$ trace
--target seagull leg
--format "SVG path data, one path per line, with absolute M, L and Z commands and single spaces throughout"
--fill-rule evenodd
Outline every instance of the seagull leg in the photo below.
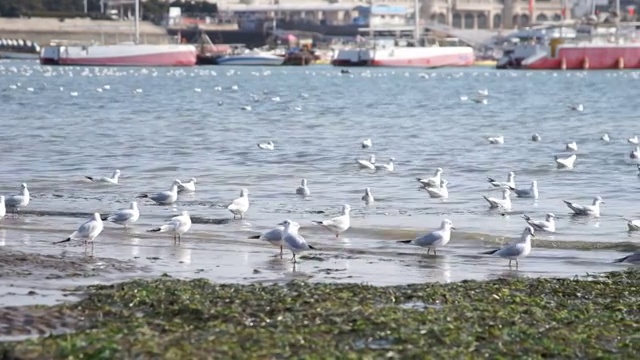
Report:
M 510 258 L 509 263 L 509 265 L 508 265 L 511 269 L 512 264 L 511 266 L 512 262 L 512 261 Z
M 339 232 L 338 235 L 337 233 L 335 237 L 337 238 L 341 237 L 340 236 Z
M 427 248 L 427 255 L 429 255 L 431 250 L 431 248 Z
M 518 269 L 518 264 L 519 266 L 518 261 L 517 259 L 515 260 L 516 264 L 516 269 Z
M 281 244 L 280 249 L 280 258 L 284 257 L 283 256 L 283 247 Z
M 181 235 L 179 234 L 177 235 L 178 239 L 178 244 L 181 244 Z
M 90 257 L 93 257 L 94 255 L 94 241 L 91 241 L 91 252 Z
M 433 250 L 434 256 L 436 256 L 437 255 L 435 247 Z
M 294 252 L 293 255 L 293 260 L 292 258 L 294 265 L 296 262 L 296 256 Z

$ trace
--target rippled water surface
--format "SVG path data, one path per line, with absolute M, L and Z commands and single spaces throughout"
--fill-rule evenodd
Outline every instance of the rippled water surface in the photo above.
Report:
M 54 246 L 50 242 L 67 237 L 92 211 L 107 213 L 127 206 L 139 193 L 166 190 L 174 179 L 198 178 L 196 194 L 181 196 L 174 207 L 160 206 L 141 201 L 141 220 L 129 231 L 109 223 L 96 244 L 96 255 L 139 261 L 161 272 L 228 282 L 278 281 L 300 276 L 318 281 L 346 281 L 385 284 L 489 278 L 495 276 L 569 276 L 621 268 L 610 261 L 633 249 L 638 237 L 628 233 L 623 217 L 640 216 L 637 206 L 640 180 L 627 138 L 640 132 L 637 109 L 640 79 L 639 72 L 512 72 L 481 68 L 432 70 L 354 69 L 347 75 L 332 67 L 210 67 L 171 69 L 42 67 L 30 62 L 0 62 L 0 194 L 17 194 L 21 182 L 27 182 L 34 198 L 22 217 L 0 220 L 0 244 L 14 249 L 51 253 L 82 251 L 81 247 Z M 557 214 L 557 234 L 539 234 L 530 257 L 521 261 L 518 272 L 508 270 L 507 261 L 478 254 L 519 235 L 525 225 L 522 213 L 541 219 L 547 211 Z M 320 248 L 294 267 L 288 259 L 274 257 L 278 250 L 247 237 L 270 228 L 286 218 L 298 221 L 308 242 Z M 504 181 L 508 172 L 513 170 L 520 188 L 537 179 L 540 190 L 540 200 L 515 199 L 511 214 L 489 211 L 482 195 L 500 196 L 486 181 L 487 176 Z M 437 227 L 444 217 L 452 220 L 457 229 L 450 244 L 435 257 L 423 257 L 424 250 L 396 243 Z M 148 234 L 144 231 L 181 211 L 188 210 L 197 222 L 178 247 L 169 236 Z M 310 222 L 336 215 L 343 202 L 352 205 L 352 227 L 340 240 Z M 431 176 L 437 167 L 443 167 L 451 197 L 442 202 L 419 190 L 415 177 Z M 572 219 L 562 199 L 588 204 L 599 194 L 605 201 L 600 219 Z M 234 222 L 225 207 L 244 186 L 250 190 L 251 207 L 245 220 Z M 575 170 L 556 170 L 552 155 L 565 153 L 565 142 L 576 141 L 579 149 Z M 395 173 L 360 170 L 353 160 L 366 157 L 373 152 L 380 162 L 396 159 Z M 83 175 L 107 176 L 116 168 L 122 171 L 120 186 L 102 186 L 88 182 Z M 302 177 L 308 179 L 312 195 L 305 200 L 293 193 Z M 365 187 L 370 187 L 377 201 L 367 208 L 360 199 Z M 505 135 L 504 145 L 488 145 L 486 136 Z M 487 104 L 473 102 L 482 88 L 490 90 Z M 274 151 L 260 150 L 255 143 L 270 140 L 277 145 Z M 365 151 L 358 146 L 364 138 L 373 138 L 373 147 Z M 571 111 L 568 105 L 584 103 L 584 112 Z M 612 137 L 610 144 L 598 140 L 605 131 Z M 535 131 L 543 137 L 540 143 L 529 141 Z M 597 245 L 601 250 L 583 250 Z

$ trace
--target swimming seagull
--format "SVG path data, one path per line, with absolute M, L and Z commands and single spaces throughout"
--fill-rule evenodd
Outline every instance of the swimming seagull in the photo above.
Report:
M 625 263 L 640 264 L 640 251 L 639 251 L 632 254 L 625 256 L 625 257 L 614 260 L 614 263 Z
M 540 220 L 538 221 L 534 220 L 525 214 L 523 214 L 523 217 L 528 224 L 533 227 L 536 231 L 540 231 L 554 233 L 555 231 L 555 215 L 552 213 L 547 213 L 545 219 L 546 220 Z
M 391 157 L 388 164 L 382 164 L 378 163 L 374 164 L 375 169 L 378 170 L 385 170 L 391 172 L 393 172 L 395 168 L 394 165 L 395 158 Z
M 518 268 L 518 259 L 527 257 L 531 251 L 531 237 L 535 238 L 535 230 L 531 226 L 527 226 L 524 230 L 520 238 L 516 243 L 508 244 L 499 249 L 491 250 L 481 254 L 493 255 L 508 259 L 509 259 L 509 268 L 514 259 L 516 263 L 516 268 Z
M 15 209 L 15 213 L 18 214 L 20 208 L 26 207 L 30 201 L 30 196 L 27 185 L 26 183 L 21 183 L 21 193 L 18 195 L 12 195 L 5 198 L 5 207 L 11 209 Z
M 632 137 L 627 139 L 627 142 L 631 144 L 637 145 L 640 144 L 640 141 L 637 135 L 636 135 Z
M 146 194 L 142 194 L 137 197 L 140 198 L 146 198 L 150 199 L 155 202 L 159 205 L 168 205 L 172 204 L 177 200 L 178 194 L 178 190 L 179 180 L 175 179 L 169 190 L 156 193 L 152 195 Z
M 487 137 L 487 141 L 491 144 L 504 144 L 504 136 L 502 135 L 499 136 Z
M 148 232 L 170 232 L 173 234 L 174 244 L 180 244 L 181 240 L 181 236 L 187 232 L 190 228 L 192 224 L 190 216 L 188 211 L 182 211 L 181 215 L 171 218 L 166 224 L 159 227 L 148 230 Z
M 490 209 L 493 209 L 500 208 L 506 211 L 510 211 L 512 206 L 510 196 L 510 190 L 508 189 L 503 189 L 503 194 L 502 199 L 495 198 L 493 197 L 487 197 L 483 195 L 483 198 L 489 203 Z
M 569 108 L 574 111 L 582 112 L 584 109 L 584 108 L 583 104 L 578 104 L 574 105 L 570 105 Z
M 116 169 L 112 174 L 111 177 L 102 177 L 98 178 L 90 176 L 86 176 L 84 177 L 93 182 L 105 183 L 114 184 L 118 184 L 119 182 L 119 177 L 121 173 L 120 170 Z
M 560 158 L 560 157 L 556 155 L 554 156 L 557 168 L 560 169 L 572 169 L 574 168 L 574 164 L 577 157 L 575 153 L 570 156 L 565 158 Z
M 127 228 L 127 226 L 136 222 L 139 218 L 140 214 L 137 202 L 133 201 L 128 209 L 123 209 L 113 213 L 107 217 L 101 220 L 107 220 L 115 224 L 121 225 Z
M 640 220 L 635 220 L 624 218 L 623 219 L 628 222 L 627 223 L 628 231 L 632 232 L 633 231 L 640 231 Z
M 178 183 L 178 191 L 179 193 L 186 192 L 195 192 L 196 190 L 195 184 L 197 183 L 196 179 L 195 178 L 191 178 L 188 182 L 184 183 L 178 179 L 177 181 Z
M 248 197 L 249 193 L 248 189 L 244 188 L 240 190 L 240 196 L 231 202 L 226 208 L 234 215 L 234 221 L 238 215 L 242 220 L 245 214 L 249 208 L 249 199 Z
M 426 190 L 431 198 L 439 198 L 444 199 L 448 198 L 448 189 L 447 187 L 448 181 L 442 178 L 441 183 L 439 188 L 426 188 Z
M 356 163 L 358 164 L 360 168 L 364 168 L 368 169 L 375 170 L 375 162 L 376 160 L 375 155 L 371 154 L 368 160 L 358 159 L 356 159 Z
M 443 168 L 437 168 L 433 177 L 429 178 L 416 178 L 417 181 L 421 183 L 424 187 L 439 187 L 441 183 L 441 176 L 443 172 Z
M 349 204 L 344 204 L 342 207 L 340 216 L 330 219 L 322 221 L 312 221 L 313 223 L 321 226 L 335 234 L 337 239 L 343 231 L 344 232 L 349 229 L 350 225 L 350 212 L 351 208 Z
M 602 135 L 600 139 L 605 142 L 609 142 L 610 140 L 609 134 L 607 133 L 606 133 Z
M 361 200 L 365 202 L 365 204 L 369 205 L 375 201 L 373 196 L 369 187 L 368 187 L 366 188 L 365 189 L 364 194 L 361 198 Z
M 510 188 L 510 190 L 514 191 L 517 197 L 520 198 L 529 198 L 538 199 L 539 194 L 538 192 L 537 181 L 533 180 L 531 184 L 530 188 L 522 189 L 514 188 Z
M 280 246 L 280 255 L 282 258 L 283 252 L 283 244 L 282 240 L 283 236 L 284 226 L 280 225 L 278 227 L 263 233 L 259 235 L 250 236 L 249 239 L 257 239 L 266 241 L 275 246 Z
M 538 142 L 541 141 L 541 136 L 539 134 L 535 133 L 532 136 L 531 140 L 534 142 Z
M 634 150 L 631 151 L 629 155 L 631 159 L 640 159 L 640 146 L 636 146 Z
M 0 219 L 4 218 L 6 214 L 5 200 L 5 196 L 0 196 Z
M 437 255 L 436 250 L 439 247 L 443 247 L 450 241 L 451 235 L 451 230 L 455 229 L 449 219 L 444 219 L 441 224 L 440 228 L 427 234 L 413 240 L 406 240 L 398 241 L 398 243 L 410 244 L 418 246 L 427 248 L 427 256 L 433 248 L 434 255 Z
M 372 147 L 372 140 L 370 138 L 366 138 L 361 144 L 361 146 L 363 149 Z
M 318 250 L 318 249 L 308 244 L 304 238 L 298 234 L 298 229 L 301 227 L 298 223 L 290 220 L 286 220 L 279 224 L 284 227 L 282 237 L 282 243 L 292 252 L 293 256 L 293 262 L 296 263 L 296 254 L 298 254 L 308 250 Z
M 267 150 L 274 150 L 275 147 L 273 142 L 271 141 L 269 141 L 265 143 L 258 143 L 257 145 L 260 149 Z
M 577 151 L 578 149 L 577 144 L 574 140 L 574 142 L 568 143 L 566 144 L 565 149 L 569 151 Z
M 509 189 L 514 189 L 516 188 L 515 181 L 515 173 L 511 171 L 511 172 L 508 173 L 508 178 L 507 182 L 499 182 L 495 180 L 492 178 L 488 177 L 487 180 L 491 185 L 498 188 Z
M 76 231 L 70 235 L 67 239 L 53 243 L 58 244 L 68 242 L 72 240 L 84 240 L 85 252 L 88 243 L 91 242 L 91 254 L 93 254 L 94 246 L 94 241 L 97 236 L 103 231 L 104 226 L 99 213 L 94 213 L 91 219 L 87 221 L 80 225 Z
M 596 196 L 593 201 L 592 205 L 582 205 L 564 200 L 563 201 L 576 215 L 585 216 L 589 216 L 600 217 L 600 204 L 604 204 L 603 200 L 600 196 Z
M 307 180 L 302 178 L 300 186 L 296 189 L 296 194 L 302 196 L 306 197 L 310 195 L 310 191 L 307 185 Z
M 489 93 L 488 89 L 480 89 L 482 90 L 478 90 L 478 94 L 482 96 L 488 96 L 489 94 Z

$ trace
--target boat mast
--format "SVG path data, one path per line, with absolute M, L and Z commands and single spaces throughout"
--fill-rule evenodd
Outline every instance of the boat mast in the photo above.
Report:
M 621 17 L 620 8 L 620 0 L 616 0 L 616 9 L 615 7 L 616 15 L 616 33 L 615 39 L 617 44 L 619 42 L 620 24 Z
M 418 46 L 419 40 L 421 35 L 420 26 L 419 2 L 418 0 L 414 0 L 414 16 L 415 28 L 415 32 L 414 37 L 415 35 L 416 46 Z
M 134 24 L 134 42 L 135 44 L 139 44 L 139 26 L 140 6 L 140 0 L 135 0 L 134 17 L 135 15 Z

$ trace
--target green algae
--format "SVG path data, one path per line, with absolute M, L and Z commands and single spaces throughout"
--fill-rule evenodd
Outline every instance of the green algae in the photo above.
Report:
M 324 284 L 293 282 L 283 285 L 246 285 L 214 284 L 204 280 L 189 281 L 164 278 L 148 281 L 137 280 L 116 285 L 91 287 L 85 298 L 78 302 L 48 308 L 51 313 L 63 312 L 83 323 L 75 332 L 20 342 L 0 343 L 0 359 L 72 358 L 77 359 L 124 359 L 147 358 L 185 359 L 358 358 L 514 358 L 634 358 L 640 351 L 640 270 L 630 269 L 586 279 L 504 279 L 482 282 L 470 281 L 448 284 L 427 284 L 387 287 L 350 284 Z

